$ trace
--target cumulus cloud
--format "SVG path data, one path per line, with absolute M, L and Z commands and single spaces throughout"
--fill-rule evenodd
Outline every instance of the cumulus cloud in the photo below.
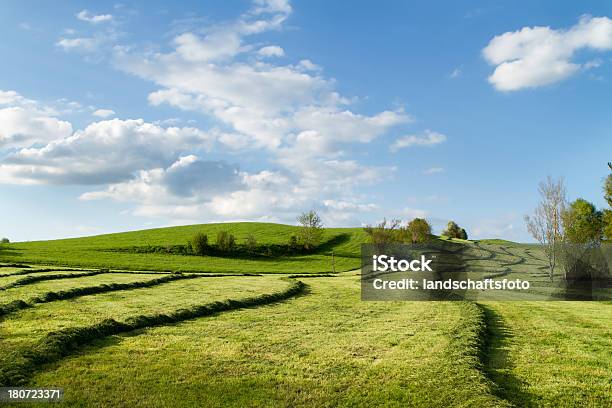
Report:
M 181 110 L 203 113 L 210 121 L 212 128 L 207 130 L 161 126 L 165 122 L 149 123 L 142 120 L 103 120 L 39 146 L 14 152 L 0 162 L 0 182 L 45 183 L 93 185 L 81 200 L 110 199 L 135 203 L 133 214 L 186 221 L 261 220 L 294 222 L 296 213 L 315 207 L 332 223 L 347 225 L 359 223 L 357 214 L 372 211 L 376 206 L 366 197 L 354 193 L 358 187 L 384 180 L 396 170 L 393 166 L 367 166 L 350 157 L 352 145 L 372 143 L 393 128 L 411 122 L 411 117 L 401 108 L 366 114 L 356 112 L 352 105 L 353 99 L 338 94 L 335 80 L 324 76 L 322 68 L 307 59 L 283 63 L 273 58 L 285 55 L 282 48 L 248 41 L 251 35 L 281 30 L 292 10 L 288 2 L 281 0 L 255 0 L 250 9 L 232 21 L 212 25 L 197 31 L 184 31 L 172 38 L 169 51 L 159 52 L 139 50 L 138 46 L 114 46 L 103 48 L 111 53 L 114 67 L 155 84 L 158 88 L 147 96 L 152 106 L 166 104 Z M 113 33 L 105 29 L 89 37 L 60 39 L 58 46 L 70 50 L 98 52 Z M 212 159 L 216 146 L 235 156 L 237 162 L 245 151 L 260 159 L 258 165 L 248 171 L 240 170 L 238 165 Z M 99 109 L 92 114 L 102 118 L 115 114 L 109 110 Z
M 181 152 L 197 149 L 208 149 L 212 141 L 209 134 L 194 128 L 161 127 L 141 120 L 124 120 L 115 119 L 91 123 L 86 128 L 52 141 L 42 147 L 34 147 L 20 150 L 7 156 L 0 165 L 0 182 L 26 182 L 30 184 L 103 184 L 131 179 L 138 170 L 170 165 Z
M 0 91 L 0 149 L 29 147 L 38 144 L 43 144 L 52 140 L 68 136 L 73 132 L 71 124 L 56 117 L 56 110 L 33 100 L 24 97 L 15 91 Z
M 577 24 L 567 29 L 555 29 L 540 26 L 532 27 L 526 27 L 514 32 L 507 32 L 493 38 L 483 50 L 483 56 L 490 64 L 496 66 L 494 71 L 487 80 L 498 90 L 503 91 L 514 91 L 526 88 L 534 88 L 558 82 L 575 74 L 581 70 L 590 68 L 589 63 L 581 63 L 575 60 L 575 53 L 583 49 L 601 52 L 612 50 L 612 20 L 607 17 L 599 17 L 583 16 Z
M 261 56 L 264 57 L 280 57 L 284 56 L 284 49 L 278 46 L 267 46 L 259 49 L 257 53 Z
M 423 134 L 419 135 L 407 135 L 399 138 L 394 141 L 390 147 L 391 152 L 396 152 L 401 149 L 410 147 L 415 146 L 433 146 L 442 143 L 447 140 L 447 137 L 443 134 L 434 131 L 426 130 Z
M 111 21 L 114 17 L 110 14 L 104 14 L 96 15 L 89 12 L 89 11 L 85 9 L 76 14 L 76 16 L 79 20 L 94 24 L 97 24 Z
M 98 117 L 105 118 L 115 115 L 115 111 L 114 111 L 110 109 L 97 109 L 91 114 Z

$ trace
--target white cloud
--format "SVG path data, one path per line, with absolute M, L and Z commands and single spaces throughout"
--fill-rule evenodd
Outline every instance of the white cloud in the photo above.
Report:
M 72 127 L 70 123 L 57 118 L 57 111 L 36 101 L 25 98 L 15 91 L 0 91 L 0 149 L 29 147 L 35 144 L 43 144 L 52 140 L 68 136 L 72 133 Z
M 98 117 L 105 118 L 115 115 L 115 111 L 114 111 L 110 109 L 97 109 L 91 114 Z
M 264 57 L 280 57 L 284 56 L 284 49 L 278 46 L 267 46 L 259 49 L 257 53 L 261 56 Z
M 180 153 L 196 149 L 208 150 L 212 142 L 210 135 L 194 128 L 161 127 L 141 120 L 124 120 L 114 119 L 94 123 L 69 135 L 65 134 L 42 147 L 23 149 L 6 157 L 0 165 L 0 182 L 11 183 L 25 182 L 31 184 L 103 184 L 131 179 L 137 171 L 170 165 Z
M 514 32 L 507 32 L 493 38 L 483 50 L 484 58 L 491 64 L 497 66 L 488 80 L 499 91 L 514 91 L 526 88 L 533 88 L 558 82 L 569 77 L 582 69 L 587 69 L 591 67 L 588 63 L 580 63 L 574 60 L 575 53 L 582 49 L 588 49 L 599 52 L 612 50 L 612 20 L 606 17 L 599 17 L 583 16 L 577 24 L 566 30 L 540 26 L 532 27 L 526 27 Z
M 95 15 L 91 13 L 87 10 L 83 10 L 76 14 L 77 19 L 94 24 L 97 24 L 105 22 L 110 22 L 114 17 L 110 14 L 105 14 Z
M 444 169 L 440 167 L 432 167 L 423 171 L 423 174 L 426 175 L 430 175 L 434 174 L 443 173 L 444 171 Z
M 269 220 L 293 222 L 297 213 L 316 206 L 331 223 L 359 225 L 358 214 L 372 212 L 375 206 L 367 197 L 354 194 L 358 187 L 383 180 L 393 174 L 395 167 L 367 166 L 350 157 L 352 145 L 371 143 L 394 127 L 411 122 L 411 117 L 400 108 L 365 114 L 354 111 L 350 105 L 352 100 L 337 93 L 335 79 L 324 77 L 322 68 L 307 59 L 281 65 L 272 57 L 285 55 L 279 46 L 261 47 L 260 43 L 247 41 L 252 34 L 281 30 L 292 9 L 288 2 L 277 0 L 254 0 L 252 8 L 235 20 L 210 26 L 204 31 L 184 31 L 174 37 L 169 52 L 140 51 L 134 46 L 108 46 L 118 35 L 106 29 L 89 37 L 59 40 L 62 48 L 87 52 L 111 51 L 114 67 L 156 84 L 158 89 L 147 96 L 152 106 L 167 104 L 178 109 L 201 112 L 211 121 L 213 127 L 205 133 L 198 129 L 164 127 L 165 122 L 150 123 L 117 119 L 101 121 L 40 147 L 22 150 L 1 161 L 0 181 L 9 182 L 99 185 L 82 195 L 82 199 L 110 199 L 135 203 L 132 214 L 182 220 Z M 245 152 L 262 160 L 255 169 L 241 172 L 236 165 L 210 160 L 209 152 L 214 143 L 237 157 Z
M 450 73 L 449 77 L 453 79 L 457 78 L 461 76 L 462 72 L 460 68 L 456 68 Z
M 56 43 L 56 45 L 66 51 L 74 51 L 72 50 L 87 52 L 93 52 L 99 48 L 103 41 L 101 37 L 83 37 L 79 38 L 60 38 Z
M 444 134 L 427 130 L 421 135 L 407 135 L 399 138 L 394 141 L 390 147 L 391 152 L 396 152 L 401 149 L 410 147 L 415 146 L 433 146 L 442 143 L 448 139 Z

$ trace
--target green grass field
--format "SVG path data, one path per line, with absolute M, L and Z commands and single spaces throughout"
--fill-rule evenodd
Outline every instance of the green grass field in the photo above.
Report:
M 205 230 L 210 234 L 221 228 L 233 228 L 236 235 L 258 232 L 261 242 L 284 242 L 293 227 L 251 223 L 243 224 L 180 227 L 69 240 L 12 244 L 0 254 L 0 261 L 61 266 L 0 267 L 0 309 L 0 384 L 65 388 L 65 406 L 133 407 L 204 406 L 282 406 L 511 407 L 611 407 L 612 401 L 612 302 L 516 301 L 361 302 L 359 273 L 349 271 L 321 278 L 307 273 L 330 271 L 328 253 L 246 262 L 238 259 L 152 254 L 112 253 L 108 249 L 142 245 L 144 238 L 152 245 L 183 244 L 195 230 Z M 500 241 L 461 242 L 468 256 L 469 276 L 476 278 L 487 276 L 544 278 L 542 254 L 537 246 Z M 330 246 L 346 270 L 359 267 L 359 246 L 364 237 L 359 229 L 335 229 L 325 232 L 328 240 L 345 233 Z M 68 265 L 138 270 L 134 272 L 106 271 L 88 276 L 77 276 L 88 272 L 58 270 Z M 227 274 L 158 273 L 176 269 Z M 255 276 L 235 276 L 229 272 L 273 272 Z M 554 287 L 544 285 L 538 291 L 554 291 Z M 278 272 L 301 274 L 294 279 Z
M 8 262 L 48 264 L 78 267 L 103 267 L 117 269 L 166 271 L 225 272 L 289 273 L 298 272 L 328 272 L 332 270 L 331 255 L 333 250 L 337 272 L 360 268 L 359 249 L 366 236 L 361 228 L 326 228 L 321 247 L 315 253 L 306 255 L 248 259 L 235 259 L 230 257 L 190 256 L 163 254 L 115 252 L 118 249 L 149 245 L 156 246 L 183 245 L 198 231 L 207 234 L 213 243 L 218 231 L 225 230 L 235 235 L 238 243 L 243 243 L 248 234 L 253 234 L 258 242 L 269 244 L 287 244 L 291 235 L 296 233 L 297 227 L 286 225 L 263 223 L 228 223 L 220 224 L 191 225 L 103 235 L 93 237 L 47 241 L 17 243 L 6 245 L 3 249 L 0 256 Z

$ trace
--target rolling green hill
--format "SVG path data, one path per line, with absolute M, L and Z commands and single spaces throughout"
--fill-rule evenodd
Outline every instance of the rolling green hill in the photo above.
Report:
M 153 253 L 133 253 L 128 250 L 135 247 L 184 245 L 197 231 L 208 235 L 210 241 L 213 243 L 218 232 L 224 230 L 235 235 L 238 244 L 242 244 L 249 233 L 254 236 L 259 244 L 287 244 L 291 236 L 297 232 L 298 227 L 280 224 L 244 222 L 180 226 L 101 235 L 89 237 L 57 240 L 13 243 L 0 248 L 0 260 L 6 262 L 36 263 L 78 267 L 105 267 L 114 269 L 172 271 L 287 273 L 304 272 L 330 272 L 332 268 L 331 253 L 334 252 L 336 271 L 344 271 L 358 268 L 360 264 L 359 255 L 360 244 L 365 241 L 365 234 L 361 228 L 325 228 L 322 245 L 313 253 L 305 255 L 259 257 L 253 259 L 238 259 L 230 257 L 212 256 L 193 256 Z

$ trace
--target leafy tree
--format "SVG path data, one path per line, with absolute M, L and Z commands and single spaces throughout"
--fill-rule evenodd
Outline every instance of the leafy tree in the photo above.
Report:
M 413 243 L 419 243 L 427 241 L 431 236 L 431 226 L 425 219 L 421 218 L 415 218 L 407 224 L 406 231 L 409 240 Z
M 314 249 L 320 244 L 323 233 L 323 224 L 319 215 L 313 210 L 303 213 L 296 219 L 300 225 L 297 237 L 299 244 L 307 251 Z
M 394 219 L 389 222 L 384 218 L 382 222 L 375 226 L 367 226 L 363 229 L 368 236 L 370 243 L 378 245 L 383 245 L 401 242 L 405 231 L 402 231 L 400 227 L 401 221 L 397 219 Z
M 296 235 L 291 235 L 289 241 L 288 246 L 293 250 L 295 250 L 299 249 L 299 244 L 298 239 Z
M 607 176 L 604 187 L 605 198 L 607 202 L 610 209 L 605 209 L 603 212 L 604 234 L 607 240 L 612 241 L 612 174 Z M 609 164 L 609 165 L 612 170 L 612 165 Z
M 450 238 L 454 238 L 467 240 L 468 238 L 467 232 L 462 228 L 457 225 L 454 221 L 450 221 L 447 225 L 447 227 L 442 233 L 442 235 L 444 235 Z
M 604 236 L 607 238 L 605 239 L 612 241 L 612 210 L 607 209 L 603 211 L 603 214 L 604 232 Z
M 191 247 L 191 251 L 196 255 L 201 255 L 199 256 L 205 255 L 206 251 L 208 247 L 208 235 L 201 233 L 196 233 L 189 242 L 189 246 Z
M 248 234 L 245 239 L 245 246 L 247 249 L 248 250 L 252 252 L 256 249 L 257 245 L 257 241 L 254 235 L 252 234 Z
M 563 215 L 564 238 L 571 243 L 582 244 L 600 243 L 603 233 L 603 216 L 602 212 L 598 211 L 593 204 L 581 198 L 579 198 L 571 203 Z
M 224 252 L 228 252 L 234 249 L 235 245 L 235 239 L 234 235 L 226 231 L 219 231 L 217 234 L 216 241 L 217 249 Z

